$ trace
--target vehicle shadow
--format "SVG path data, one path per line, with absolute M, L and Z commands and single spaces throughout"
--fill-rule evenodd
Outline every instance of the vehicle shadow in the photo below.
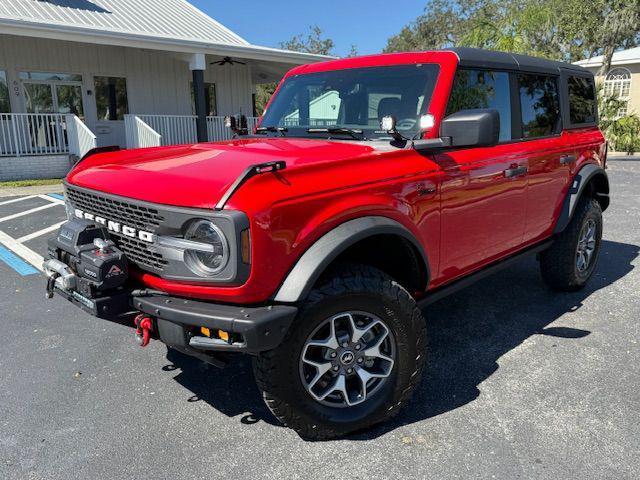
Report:
M 565 313 L 579 310 L 584 300 L 594 292 L 610 285 L 626 275 L 634 268 L 632 262 L 640 253 L 640 246 L 603 240 L 599 264 L 593 278 L 584 290 L 572 293 L 556 293 L 547 288 L 540 279 L 537 262 L 533 258 L 527 259 L 468 288 L 433 304 L 425 312 L 428 329 L 427 363 L 423 376 L 423 380 L 412 401 L 397 418 L 380 426 L 346 437 L 352 440 L 365 440 L 375 438 L 399 427 L 433 417 L 460 407 L 476 399 L 480 394 L 478 386 L 498 369 L 498 359 L 533 335 L 549 335 L 557 338 L 557 348 L 562 348 L 564 342 L 577 341 L 591 333 L 585 330 L 566 327 L 547 327 Z M 273 424 L 277 423 L 263 403 L 254 381 L 249 357 L 239 356 L 232 359 L 230 367 L 222 371 L 206 366 L 197 360 L 179 354 L 167 355 L 172 364 L 164 369 L 180 368 L 181 372 L 174 379 L 194 394 L 188 401 L 204 401 L 231 418 L 242 414 L 241 423 L 252 423 L 263 421 Z

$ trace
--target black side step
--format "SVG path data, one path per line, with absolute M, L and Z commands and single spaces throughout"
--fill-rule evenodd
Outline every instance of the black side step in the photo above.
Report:
M 550 247 L 553 242 L 551 239 L 543 242 L 505 259 L 492 264 L 476 272 L 456 281 L 427 293 L 427 295 L 417 301 L 419 307 L 423 308 L 445 297 L 469 286 L 480 280 L 514 264 L 526 257 L 540 252 Z

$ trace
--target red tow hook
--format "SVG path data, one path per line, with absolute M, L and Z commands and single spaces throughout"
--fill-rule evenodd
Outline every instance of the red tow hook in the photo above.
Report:
M 150 339 L 150 335 L 153 330 L 153 323 L 151 318 L 143 314 L 139 314 L 134 321 L 136 328 L 136 340 L 140 347 L 146 347 L 149 343 Z

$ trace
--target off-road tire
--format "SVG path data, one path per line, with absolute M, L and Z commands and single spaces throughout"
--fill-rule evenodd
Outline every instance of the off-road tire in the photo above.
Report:
M 551 247 L 543 252 L 540 257 L 540 267 L 543 280 L 553 289 L 561 291 L 575 291 L 584 287 L 595 270 L 600 249 L 603 229 L 602 209 L 598 201 L 591 197 L 585 196 L 580 199 L 573 216 L 571 220 L 563 232 L 558 235 Z M 576 256 L 578 244 L 583 227 L 592 219 L 596 226 L 596 237 L 595 250 L 592 255 L 588 268 L 581 272 L 577 267 Z
M 311 440 L 326 440 L 365 428 L 393 417 L 409 399 L 420 381 L 424 363 L 426 344 L 425 321 L 413 298 L 403 287 L 386 274 L 374 268 L 358 265 L 346 265 L 314 288 L 302 305 L 299 313 L 279 348 L 262 353 L 255 359 L 254 368 L 255 377 L 266 404 L 277 419 L 285 425 L 295 430 L 301 437 Z M 386 323 L 396 341 L 396 360 L 387 382 L 372 398 L 359 405 L 346 408 L 334 408 L 320 404 L 306 391 L 300 378 L 299 363 L 305 341 L 313 330 L 328 318 L 346 310 L 360 310 L 373 313 Z

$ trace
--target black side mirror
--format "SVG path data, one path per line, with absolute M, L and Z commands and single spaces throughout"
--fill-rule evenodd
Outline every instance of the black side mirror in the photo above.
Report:
M 450 138 L 450 147 L 472 147 L 491 146 L 497 144 L 499 140 L 500 126 L 500 117 L 497 109 L 472 109 L 468 110 L 462 110 L 447 117 L 441 122 L 440 133 L 441 138 Z

